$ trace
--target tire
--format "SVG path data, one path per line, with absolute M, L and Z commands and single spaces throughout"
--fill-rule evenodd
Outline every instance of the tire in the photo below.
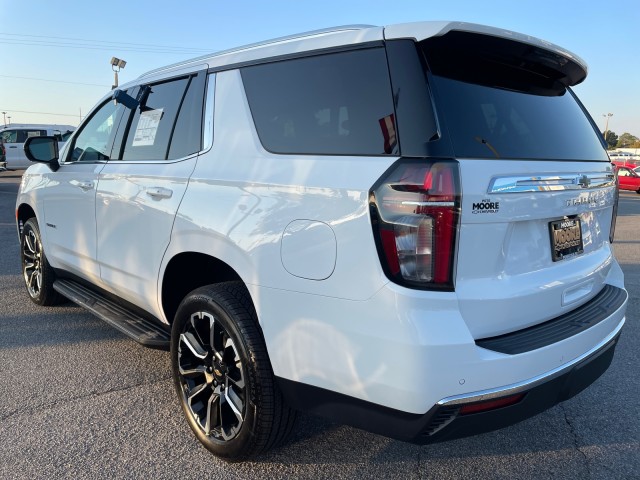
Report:
M 257 455 L 283 442 L 292 430 L 297 414 L 286 405 L 276 384 L 255 311 L 246 287 L 240 282 L 226 282 L 200 288 L 188 294 L 179 307 L 172 327 L 171 344 L 172 373 L 178 398 L 189 425 L 200 442 L 215 455 L 227 461 L 241 461 Z
M 53 289 L 53 283 L 55 279 L 55 273 L 49 264 L 45 254 L 37 221 L 35 218 L 31 218 L 24 223 L 21 239 L 21 260 L 23 277 L 28 294 L 32 301 L 38 305 L 45 306 L 54 305 L 63 302 L 63 297 Z

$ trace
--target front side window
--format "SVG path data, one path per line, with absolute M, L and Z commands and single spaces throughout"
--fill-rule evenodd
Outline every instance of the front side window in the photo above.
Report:
M 75 137 L 74 144 L 71 150 L 69 161 L 85 161 L 87 162 L 109 160 L 111 153 L 111 148 L 117 125 L 119 119 L 124 107 L 109 100 L 99 108 L 87 123 L 82 126 L 79 134 Z
M 271 152 L 292 154 L 369 155 L 398 154 L 398 146 L 393 102 L 385 52 L 383 48 L 370 48 L 360 50 L 302 58 L 246 67 L 241 70 L 243 82 L 258 135 L 264 147 Z

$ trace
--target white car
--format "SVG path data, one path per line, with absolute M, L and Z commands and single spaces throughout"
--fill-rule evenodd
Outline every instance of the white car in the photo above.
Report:
M 30 138 L 24 150 L 37 162 L 23 176 L 16 207 L 24 279 L 30 299 L 43 306 L 70 298 L 146 346 L 170 349 L 176 391 L 188 423 L 199 440 L 213 453 L 228 460 L 244 460 L 284 441 L 300 409 L 401 440 L 425 444 L 500 428 L 542 411 L 580 392 L 608 369 L 624 322 L 628 295 L 612 247 L 617 199 L 614 173 L 597 128 L 570 88 L 586 79 L 586 64 L 576 55 L 533 37 L 469 23 L 427 22 L 380 27 L 358 26 L 312 32 L 228 51 L 155 70 L 103 97 L 60 153 L 52 137 Z
M 5 145 L 7 168 L 12 168 L 24 169 L 28 167 L 32 164 L 25 155 L 24 150 L 24 144 L 27 139 L 34 136 L 54 136 L 58 141 L 61 148 L 72 133 L 76 127 L 69 125 L 29 124 L 11 124 L 4 127 L 0 128 L 0 142 Z

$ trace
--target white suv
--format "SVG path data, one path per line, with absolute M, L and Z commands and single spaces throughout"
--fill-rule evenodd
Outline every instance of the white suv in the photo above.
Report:
M 209 450 L 227 460 L 245 459 L 281 442 L 292 428 L 296 410 L 307 410 L 374 432 L 417 443 L 439 441 L 499 428 L 530 416 L 578 393 L 608 369 L 625 317 L 627 297 L 620 268 L 611 251 L 617 196 L 614 174 L 597 128 L 570 88 L 587 77 L 583 60 L 553 44 L 515 33 L 472 24 L 437 22 L 378 27 L 356 26 L 309 33 L 245 47 L 152 71 L 103 98 L 59 153 L 54 139 L 34 137 L 24 147 L 32 160 L 40 161 L 25 172 L 16 204 L 25 283 L 32 301 L 44 306 L 69 298 L 147 346 L 170 349 L 177 393 L 190 427 Z

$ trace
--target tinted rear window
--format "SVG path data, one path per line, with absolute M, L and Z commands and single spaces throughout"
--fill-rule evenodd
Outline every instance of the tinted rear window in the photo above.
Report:
M 549 159 L 584 160 L 609 160 L 596 133 L 587 117 L 568 89 L 560 96 L 542 96 L 492 88 L 440 77 L 433 77 L 437 90 L 436 102 L 439 114 L 444 116 L 453 145 L 456 157 Z
M 372 155 L 397 154 L 398 150 L 393 102 L 385 52 L 383 48 L 373 48 L 304 58 L 242 68 L 242 77 L 251 110 L 260 140 L 267 150 L 278 153 Z
M 567 61 L 558 54 L 509 40 L 483 35 L 454 33 L 424 41 L 420 44 L 430 70 L 438 116 L 445 121 L 456 157 L 546 159 L 585 160 L 609 161 L 595 127 L 567 85 L 585 78 L 577 65 Z

